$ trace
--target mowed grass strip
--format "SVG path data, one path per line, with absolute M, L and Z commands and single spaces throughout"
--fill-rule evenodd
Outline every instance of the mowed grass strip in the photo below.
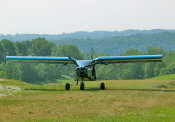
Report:
M 13 80 L 12 83 L 25 89 L 12 96 L 8 96 L 0 98 L 0 121 L 39 121 L 79 121 L 125 121 L 148 121 L 152 120 L 155 121 L 164 120 L 171 121 L 175 120 L 174 114 L 175 98 L 175 89 L 166 89 L 154 88 L 153 86 L 161 83 L 170 81 L 154 80 L 118 80 L 114 81 L 87 82 L 85 82 L 85 91 L 80 91 L 78 86 L 72 85 L 70 91 L 64 91 L 64 84 L 35 85 L 25 83 L 18 81 L 20 83 L 16 83 Z M 100 82 L 105 82 L 107 90 L 100 90 L 99 88 Z M 8 82 L 2 84 L 8 84 L 12 81 L 9 80 Z

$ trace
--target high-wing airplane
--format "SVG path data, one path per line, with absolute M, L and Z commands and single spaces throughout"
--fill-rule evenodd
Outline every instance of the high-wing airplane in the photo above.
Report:
M 90 80 L 95 81 L 96 79 L 96 72 L 95 65 L 99 64 L 103 64 L 107 65 L 108 64 L 118 63 L 122 63 L 141 62 L 161 62 L 162 60 L 162 55 L 143 55 L 125 56 L 110 56 L 98 57 L 95 59 L 93 59 L 93 52 L 91 49 L 91 56 L 90 60 L 78 60 L 68 56 L 69 57 L 54 57 L 36 56 L 6 56 L 7 61 L 8 60 L 10 60 L 14 63 L 41 63 L 60 64 L 64 64 L 64 65 L 68 64 L 72 64 L 76 65 L 76 76 L 77 86 L 79 81 L 81 78 L 80 89 L 80 90 L 84 90 L 85 85 L 84 84 L 84 80 Z M 66 83 L 65 89 L 68 90 L 70 90 L 70 84 L 68 83 Z M 101 83 L 100 87 L 101 89 L 105 89 L 105 84 L 103 83 Z

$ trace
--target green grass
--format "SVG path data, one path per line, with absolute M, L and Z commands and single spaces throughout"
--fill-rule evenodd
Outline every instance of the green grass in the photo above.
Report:
M 152 80 L 175 80 L 175 74 L 168 74 L 170 75 L 165 75 L 152 78 Z
M 159 85 L 163 83 L 168 83 L 172 80 L 114 80 L 94 82 L 85 82 L 85 91 L 80 91 L 79 86 L 75 86 L 75 81 L 71 85 L 71 91 L 65 91 L 64 88 L 65 82 L 60 83 L 56 83 L 41 85 L 36 85 L 14 80 L 6 80 L 4 81 L 0 81 L 0 85 L 13 85 L 21 88 L 22 90 L 18 92 L 13 95 L 8 95 L 0 98 L 0 121 L 61 121 L 68 121 L 83 122 L 97 121 L 111 122 L 115 121 L 122 122 L 124 121 L 129 122 L 146 122 L 150 121 L 157 122 L 162 121 L 169 122 L 175 121 L 175 101 L 175 88 L 158 88 L 153 86 Z M 104 82 L 106 86 L 107 90 L 100 90 L 99 88 L 100 82 Z
M 30 81 L 31 84 L 41 85 L 53 83 L 63 83 L 72 82 L 75 80 L 67 76 L 63 75 L 61 75 L 61 77 L 59 79 L 51 81 Z

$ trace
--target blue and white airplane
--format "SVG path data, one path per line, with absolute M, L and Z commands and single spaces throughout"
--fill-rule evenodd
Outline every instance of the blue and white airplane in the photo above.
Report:
M 141 62 L 161 62 L 162 60 L 162 55 L 143 55 L 125 56 L 110 56 L 98 57 L 95 59 L 93 59 L 93 52 L 91 49 L 91 56 L 90 60 L 78 60 L 71 57 L 54 57 L 36 56 L 6 56 L 7 61 L 8 60 L 10 60 L 14 63 L 41 63 L 60 64 L 64 64 L 64 65 L 68 64 L 72 64 L 76 65 L 76 76 L 77 86 L 79 81 L 81 78 L 80 89 L 80 90 L 84 90 L 84 80 L 90 80 L 95 81 L 96 79 L 96 72 L 95 65 L 99 64 L 103 64 L 107 65 L 108 64 L 118 63 L 122 63 Z M 66 90 L 70 90 L 70 85 L 68 82 L 65 87 Z M 101 83 L 100 87 L 101 89 L 105 89 L 105 84 L 103 83 Z

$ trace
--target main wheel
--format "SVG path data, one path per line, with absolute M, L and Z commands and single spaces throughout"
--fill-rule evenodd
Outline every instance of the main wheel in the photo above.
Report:
M 100 89 L 103 90 L 105 89 L 105 84 L 103 83 L 100 84 Z
M 65 90 L 70 90 L 70 84 L 68 83 L 66 83 L 65 88 Z
M 81 83 L 80 86 L 80 90 L 84 90 L 84 83 Z

